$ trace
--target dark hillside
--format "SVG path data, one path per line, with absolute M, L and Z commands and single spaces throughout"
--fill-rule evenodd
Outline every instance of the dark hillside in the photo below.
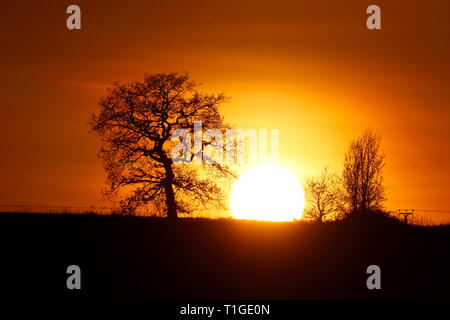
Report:
M 224 220 L 201 220 L 185 219 L 172 223 L 159 219 L 113 216 L 18 214 L 2 213 L 0 217 L 2 263 L 2 294 L 10 297 L 26 295 L 40 297 L 59 296 L 138 298 L 287 299 L 407 298 L 449 298 L 450 276 L 450 227 L 412 227 L 386 219 L 370 219 L 356 218 L 341 222 L 318 225 L 302 223 L 271 223 Z M 82 272 L 82 290 L 78 292 L 66 290 L 66 267 L 72 264 L 80 265 Z M 382 289 L 370 291 L 366 288 L 366 267 L 372 264 L 380 265 L 382 273 Z

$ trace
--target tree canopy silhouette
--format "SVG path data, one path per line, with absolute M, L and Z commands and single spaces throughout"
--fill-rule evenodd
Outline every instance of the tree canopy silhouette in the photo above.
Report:
M 306 178 L 305 183 L 305 197 L 309 205 L 309 207 L 305 210 L 304 215 L 305 218 L 318 222 L 323 222 L 325 218 L 332 216 L 336 219 L 341 215 L 344 210 L 343 205 L 343 196 L 341 188 L 341 178 L 335 173 L 329 172 L 328 168 L 324 168 L 320 175 Z
M 344 161 L 343 182 L 346 193 L 348 203 L 352 211 L 360 211 L 380 209 L 385 198 L 383 181 L 384 155 L 380 150 L 381 137 L 375 133 L 370 129 L 366 129 L 362 136 L 352 141 L 345 155 Z
M 100 153 L 107 174 L 108 194 L 116 194 L 122 189 L 128 195 L 120 201 L 123 214 L 134 214 L 137 208 L 150 206 L 163 212 L 170 218 L 177 218 L 179 213 L 190 213 L 199 204 L 206 205 L 211 202 L 222 205 L 224 198 L 218 179 L 232 175 L 227 166 L 217 162 L 196 165 L 182 164 L 175 164 L 171 156 L 171 150 L 174 144 L 171 138 L 176 129 L 192 129 L 195 121 L 201 121 L 203 129 L 213 128 L 223 130 L 229 128 L 221 116 L 218 107 L 228 99 L 224 94 L 208 94 L 198 91 L 198 84 L 191 80 L 187 73 L 159 73 L 155 74 L 145 74 L 144 80 L 125 84 L 116 83 L 109 89 L 106 97 L 100 98 L 100 113 L 91 115 L 90 126 L 93 131 L 100 136 L 103 144 Z M 202 141 L 202 148 L 191 153 L 189 157 L 202 156 L 202 149 L 213 141 Z

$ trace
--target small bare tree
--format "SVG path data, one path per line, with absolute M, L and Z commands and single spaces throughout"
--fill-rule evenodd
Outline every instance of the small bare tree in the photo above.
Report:
M 380 147 L 381 137 L 375 133 L 372 129 L 366 129 L 363 135 L 351 142 L 344 159 L 343 181 L 347 202 L 351 210 L 356 211 L 374 210 L 382 208 L 383 201 L 385 200 L 383 181 L 383 172 L 385 155 L 380 151 Z
M 168 218 L 177 218 L 178 213 L 189 213 L 200 204 L 206 205 L 211 202 L 222 204 L 224 199 L 219 178 L 231 175 L 228 167 L 217 162 L 207 164 L 191 165 L 187 163 L 175 164 L 171 156 L 173 147 L 172 134 L 177 130 L 191 130 L 196 121 L 201 121 L 204 130 L 210 129 L 224 130 L 228 128 L 219 112 L 218 106 L 228 99 L 222 94 L 207 94 L 199 92 L 197 83 L 190 80 L 188 74 L 168 73 L 146 74 L 144 80 L 125 84 L 115 84 L 108 90 L 108 95 L 100 100 L 100 110 L 98 114 L 93 114 L 90 123 L 91 129 L 101 137 L 103 143 L 100 153 L 107 176 L 107 181 L 110 187 L 108 194 L 115 194 L 120 190 L 125 190 L 129 196 L 121 200 L 122 213 L 127 214 L 134 214 L 137 208 L 151 206 L 165 213 Z M 190 159 L 184 159 L 188 162 L 196 156 L 201 158 L 203 149 L 209 144 L 213 144 L 214 140 L 201 142 L 201 149 L 190 152 Z
M 335 173 L 330 173 L 326 167 L 319 176 L 309 177 L 305 180 L 305 195 L 308 205 L 304 214 L 305 218 L 318 222 L 322 222 L 327 218 L 331 217 L 338 218 L 343 211 L 343 201 L 341 183 L 340 184 L 341 178 Z

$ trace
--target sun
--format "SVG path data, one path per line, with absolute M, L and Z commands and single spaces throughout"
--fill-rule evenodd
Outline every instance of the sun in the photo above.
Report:
M 275 166 L 258 166 L 250 169 L 242 174 L 234 184 L 230 196 L 230 205 L 233 217 L 237 219 L 259 220 L 266 221 L 291 221 L 301 218 L 304 207 L 304 193 L 301 185 L 294 175 L 290 172 L 282 168 Z

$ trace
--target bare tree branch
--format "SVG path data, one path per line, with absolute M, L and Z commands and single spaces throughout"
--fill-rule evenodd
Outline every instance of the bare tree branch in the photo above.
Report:
M 165 212 L 168 218 L 176 218 L 179 212 L 191 212 L 198 204 L 205 205 L 212 203 L 220 204 L 223 200 L 221 189 L 213 174 L 201 174 L 205 169 L 204 165 L 183 166 L 174 164 L 171 158 L 170 151 L 173 144 L 170 139 L 173 132 L 178 129 L 192 129 L 195 121 L 201 121 L 204 130 L 211 128 L 222 130 L 230 128 L 224 121 L 219 111 L 219 105 L 229 99 L 223 94 L 206 94 L 197 91 L 198 84 L 190 80 L 187 73 L 160 73 L 156 74 L 146 74 L 143 81 L 126 84 L 115 83 L 108 91 L 107 96 L 100 99 L 100 110 L 98 114 L 93 114 L 89 124 L 93 132 L 100 136 L 103 143 L 100 153 L 104 165 L 111 194 L 123 189 L 132 189 L 128 197 L 121 201 L 124 214 L 134 214 L 138 208 L 151 206 Z M 218 176 L 234 176 L 227 166 L 215 162 L 206 169 L 214 171 Z M 222 146 L 210 140 L 209 145 L 215 148 L 222 148 Z M 209 143 L 203 143 L 203 147 Z

